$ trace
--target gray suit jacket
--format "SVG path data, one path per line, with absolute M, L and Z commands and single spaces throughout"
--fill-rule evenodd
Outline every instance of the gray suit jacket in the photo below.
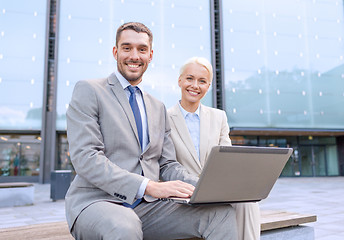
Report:
M 175 147 L 177 159 L 190 173 L 198 176 L 201 172 L 212 147 L 218 145 L 231 145 L 231 141 L 229 137 L 229 130 L 226 113 L 222 110 L 211 108 L 201 104 L 200 111 L 200 159 L 199 159 L 186 124 L 185 120 L 180 109 L 179 104 L 177 104 L 168 110 L 171 128 L 171 136 Z
M 195 185 L 198 179 L 188 174 L 186 170 L 176 161 L 175 151 L 170 135 L 170 128 L 165 107 L 162 103 L 148 94 L 143 94 L 147 117 L 149 137 L 149 143 L 143 154 L 139 143 L 135 121 L 127 96 L 116 76 L 112 74 L 108 78 L 92 80 L 81 81 L 76 84 L 67 113 L 67 133 L 70 151 L 70 156 L 77 175 L 73 181 L 66 195 L 65 201 L 66 207 L 66 215 L 70 230 L 81 211 L 91 204 L 98 201 L 108 201 L 120 203 L 125 202 L 131 204 L 135 201 L 135 197 L 143 180 L 142 171 L 146 177 L 154 181 L 163 180 L 181 180 Z M 154 201 L 155 199 L 149 196 L 145 196 L 145 201 Z

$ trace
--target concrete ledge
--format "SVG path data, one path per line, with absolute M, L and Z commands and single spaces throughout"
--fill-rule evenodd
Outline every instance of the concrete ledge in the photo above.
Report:
M 276 229 L 262 232 L 261 236 L 261 240 L 277 240 L 275 239 L 282 240 L 314 240 L 314 229 L 313 227 L 305 226 L 298 226 L 294 227 L 291 227 L 279 229 Z
M 34 201 L 34 185 L 31 183 L 23 183 L 20 182 L 16 183 L 0 183 L 0 207 L 11 207 L 15 206 L 32 205 Z

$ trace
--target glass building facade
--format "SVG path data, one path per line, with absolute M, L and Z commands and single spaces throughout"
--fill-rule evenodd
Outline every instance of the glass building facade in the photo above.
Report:
M 343 2 L 334 0 L 318 1 L 304 1 L 298 0 L 286 1 L 282 0 L 274 1 L 255 1 L 246 0 L 242 1 L 223 1 L 223 23 L 226 108 L 233 126 L 254 127 L 300 128 L 343 128 L 344 116 L 343 106 L 344 102 L 344 37 Z
M 225 84 L 225 109 L 228 115 L 229 123 L 234 129 L 239 128 L 274 128 L 286 133 L 291 129 L 314 129 L 316 135 L 318 129 L 342 129 L 344 121 L 344 50 L 344 35 L 343 2 L 335 0 L 311 1 L 300 0 L 256 1 L 231 1 L 223 1 L 223 35 Z M 253 145 L 266 146 L 290 146 L 294 148 L 294 153 L 283 172 L 284 176 L 322 176 L 339 175 L 339 169 L 336 142 L 336 137 L 315 137 L 311 135 L 304 137 L 263 137 L 255 138 Z
M 46 14 L 47 7 L 45 1 L 33 0 L 35 1 L 1 1 L 0 10 L 0 94 L 0 129 L 9 130 L 41 130 L 44 74 L 46 30 Z
M 58 65 L 57 124 L 57 130 L 66 130 L 65 114 L 75 83 L 82 79 L 106 77 L 112 73 L 116 66 L 116 62 L 113 56 L 112 51 L 115 41 L 116 29 L 125 22 L 134 21 L 142 22 L 153 31 L 153 60 L 144 76 L 143 85 L 144 90 L 156 97 L 165 103 L 166 107 L 171 107 L 178 101 L 180 92 L 177 82 L 180 66 L 189 58 L 193 56 L 201 56 L 211 59 L 210 4 L 209 0 L 177 1 L 88 1 L 86 6 L 82 0 L 75 0 L 71 1 L 61 1 L 60 10 Z M 212 105 L 211 90 L 205 101 L 208 105 Z M 83 9 L 74 7 L 83 4 Z
M 153 60 L 144 76 L 143 85 L 144 90 L 164 102 L 168 109 L 180 100 L 180 90 L 177 83 L 180 66 L 191 56 L 201 56 L 213 61 L 215 71 L 222 71 L 223 79 L 214 79 L 214 85 L 223 87 L 211 89 L 202 103 L 217 108 L 217 95 L 221 96 L 222 107 L 227 113 L 233 144 L 240 145 L 293 147 L 294 151 L 281 176 L 333 176 L 344 175 L 344 159 L 340 153 L 344 146 L 344 79 L 344 1 L 334 0 L 281 0 L 273 1 L 169 0 L 101 0 L 97 1 L 65 0 L 29 1 L 1 0 L 0 8 L 0 181 L 47 181 L 37 177 L 56 169 L 73 169 L 70 162 L 66 132 L 66 113 L 75 83 L 79 80 L 106 77 L 111 74 L 116 66 L 112 53 L 117 28 L 126 21 L 141 21 L 153 31 Z M 51 118 L 45 102 L 51 103 L 53 114 Z M 54 141 L 46 141 L 44 132 L 49 132 Z M 221 52 L 223 57 L 217 60 L 214 52 Z M 221 39 L 214 39 L 215 32 L 221 32 Z M 222 47 L 218 49 L 214 47 L 216 41 L 220 41 Z M 220 15 L 219 21 L 213 20 L 216 14 Z M 53 55 L 49 48 L 54 41 Z M 50 153 L 49 158 L 45 154 L 47 148 Z

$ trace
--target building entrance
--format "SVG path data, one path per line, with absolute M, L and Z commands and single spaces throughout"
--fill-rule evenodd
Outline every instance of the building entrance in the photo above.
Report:
M 315 177 L 320 176 L 327 176 L 328 174 L 327 167 L 326 150 L 326 146 L 324 145 L 313 145 L 309 146 L 300 146 L 299 149 L 299 162 L 298 166 L 299 168 L 300 176 L 311 176 Z
M 309 177 L 332 176 L 339 176 L 339 166 L 336 141 L 336 137 L 325 137 L 299 136 L 295 137 L 291 136 L 243 136 L 232 136 L 232 145 L 239 145 L 279 147 L 290 147 L 294 149 L 293 153 L 282 171 L 281 176 L 288 177 Z

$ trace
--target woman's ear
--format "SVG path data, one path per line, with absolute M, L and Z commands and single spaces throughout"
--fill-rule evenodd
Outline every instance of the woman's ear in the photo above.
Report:
M 181 87 L 181 83 L 182 79 L 181 81 L 181 76 L 179 76 L 178 81 L 178 86 Z

